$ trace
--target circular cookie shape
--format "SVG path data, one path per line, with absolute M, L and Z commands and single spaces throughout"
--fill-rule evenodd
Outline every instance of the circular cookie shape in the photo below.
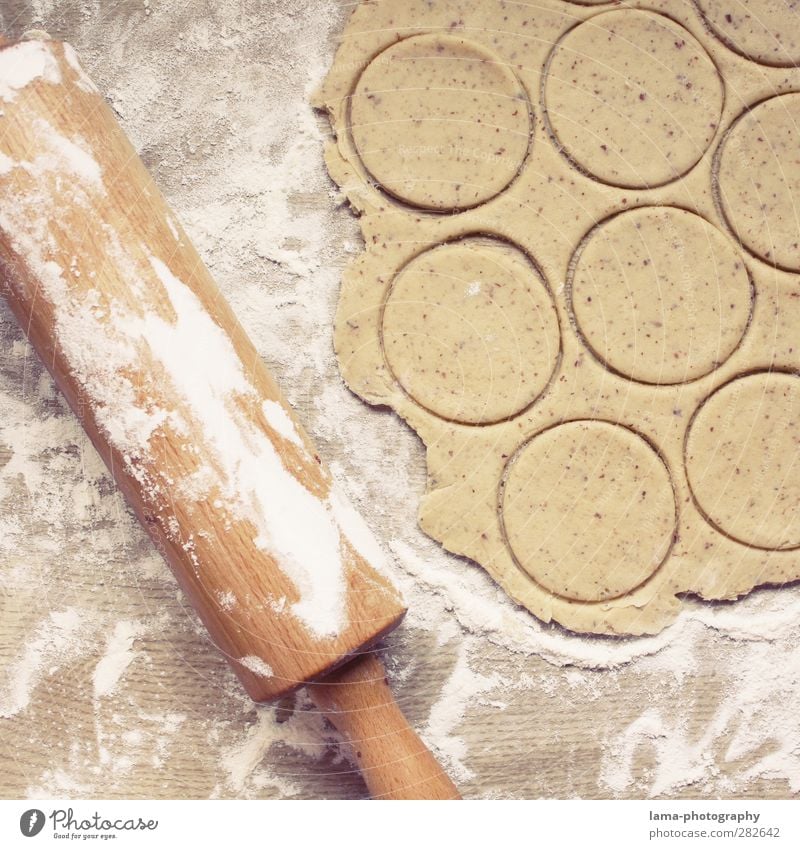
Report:
M 696 0 L 697 6 L 712 32 L 728 47 L 743 56 L 756 62 L 777 67 L 791 67 L 800 63 L 800 0 L 760 0 L 756 4 L 750 0 Z
M 748 111 L 735 122 L 722 144 L 718 162 L 719 198 L 724 216 L 733 231 L 747 249 L 770 264 L 792 271 L 800 270 L 800 160 L 797 153 L 800 127 L 800 93 L 791 93 L 766 100 Z
M 483 47 L 460 37 L 434 34 L 408 38 L 381 52 L 361 74 L 350 103 L 351 136 L 365 170 L 386 192 L 407 203 L 427 209 L 445 211 L 466 209 L 488 201 L 506 188 L 517 175 L 527 155 L 531 134 L 531 118 L 528 97 L 521 83 L 508 64 Z
M 567 157 L 582 170 L 604 182 L 620 187 L 643 188 L 664 184 L 686 174 L 703 156 L 716 132 L 723 105 L 723 86 L 716 67 L 700 43 L 684 28 L 664 16 L 652 12 L 628 9 L 603 12 L 572 28 L 555 47 L 548 63 L 544 93 L 546 117 L 553 135 Z
M 395 279 L 385 305 L 382 324 L 382 338 L 386 360 L 398 383 L 416 402 L 441 418 L 469 424 L 488 424 L 511 417 L 530 405 L 546 388 L 560 355 L 560 329 L 553 301 L 543 281 L 526 255 L 504 242 L 474 237 L 431 249 L 410 262 Z
M 507 540 L 518 565 L 538 584 L 559 597 L 584 603 L 611 600 L 632 591 L 653 575 L 670 552 L 678 514 L 669 472 L 658 454 L 643 438 L 624 427 L 601 421 L 575 421 L 553 427 L 532 438 L 511 461 L 503 488 L 501 510 Z
M 771 550 L 782 550 L 800 547 L 800 379 L 795 374 L 764 372 L 735 379 L 712 394 L 699 409 L 691 424 L 686 444 L 686 464 L 688 480 L 696 502 L 708 521 L 727 536 L 748 545 Z
M 609 368 L 624 376 L 649 384 L 674 384 L 693 380 L 709 373 L 730 356 L 742 339 L 750 318 L 752 303 L 751 283 L 743 260 L 725 237 L 704 218 L 682 209 L 667 207 L 644 207 L 620 213 L 592 230 L 576 256 L 571 283 L 572 308 L 579 331 L 592 352 Z

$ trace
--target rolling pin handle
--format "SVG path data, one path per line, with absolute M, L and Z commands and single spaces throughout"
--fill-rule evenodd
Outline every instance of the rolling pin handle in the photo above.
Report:
M 373 652 L 361 655 L 320 682 L 309 686 L 312 699 L 344 737 L 365 780 L 371 796 L 376 799 L 407 800 L 452 800 L 461 798 L 457 788 L 404 717 L 390 690 L 383 664 Z

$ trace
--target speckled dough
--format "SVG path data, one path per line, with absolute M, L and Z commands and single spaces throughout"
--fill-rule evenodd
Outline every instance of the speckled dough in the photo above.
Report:
M 800 129 L 800 92 L 767 99 L 751 109 L 734 124 L 720 149 L 718 168 L 719 191 L 724 216 L 745 247 L 766 261 L 793 271 L 800 271 L 800 210 L 797 205 L 800 194 L 800 158 L 798 154 L 798 133 Z
M 661 566 L 672 544 L 676 522 L 676 507 L 668 471 L 655 451 L 639 436 L 622 427 L 599 421 L 579 421 L 560 424 L 535 436 L 511 462 L 502 487 L 502 516 L 507 540 L 517 563 L 531 578 L 547 590 L 563 598 L 576 601 L 597 602 L 625 595 L 648 579 Z
M 560 348 L 558 319 L 550 296 L 534 267 L 521 252 L 505 244 L 472 238 L 433 249 L 414 258 L 395 278 L 384 309 L 382 335 L 386 360 L 398 382 L 416 402 L 442 417 L 466 423 L 490 423 L 514 416 L 534 401 L 545 388 L 556 366 Z
M 732 600 L 757 586 L 800 580 L 800 277 L 797 129 L 800 124 L 800 13 L 793 3 L 659 0 L 598 9 L 599 3 L 543 0 L 534 6 L 497 0 L 377 0 L 356 7 L 316 104 L 328 110 L 335 135 L 325 153 L 330 172 L 360 215 L 366 249 L 345 273 L 336 321 L 336 351 L 347 384 L 369 403 L 392 406 L 419 434 L 427 447 L 428 487 L 420 508 L 420 526 L 449 550 L 476 560 L 520 603 L 541 618 L 580 631 L 617 634 L 655 633 L 675 618 L 683 595 Z
M 758 373 L 736 379 L 716 391 L 698 411 L 687 436 L 687 470 L 692 491 L 700 508 L 721 531 L 747 544 L 767 549 L 788 549 L 800 547 L 800 406 L 800 379 L 794 374 Z
M 527 154 L 530 136 L 530 120 L 527 97 L 514 72 L 478 44 L 445 35 L 415 36 L 391 46 L 374 58 L 361 75 L 350 102 L 350 120 L 354 142 L 366 171 L 386 190 L 408 203 L 433 209 L 464 209 L 492 198 L 514 179 Z
M 740 254 L 716 228 L 700 217 L 681 209 L 665 207 L 643 207 L 620 214 L 594 228 L 576 253 L 573 272 L 570 277 L 570 298 L 577 326 L 589 348 L 612 369 L 625 376 L 651 384 L 676 384 L 706 375 L 727 359 L 741 342 L 751 315 L 752 293 L 749 276 Z
M 593 17 L 566 33 L 553 49 L 544 78 L 544 108 L 553 136 L 576 165 L 604 181 L 620 186 L 643 187 L 658 185 L 681 176 L 701 158 L 717 129 L 723 101 L 722 81 L 703 46 L 683 28 L 665 16 L 645 11 L 613 10 Z
M 723 42 L 743 56 L 757 62 L 780 67 L 793 67 L 800 62 L 800 34 L 793 20 L 800 12 L 800 2 L 795 0 L 701 0 L 695 0 L 710 27 Z

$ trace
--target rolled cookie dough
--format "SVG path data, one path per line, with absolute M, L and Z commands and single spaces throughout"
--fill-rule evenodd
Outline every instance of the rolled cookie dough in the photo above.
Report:
M 386 361 L 400 386 L 419 404 L 442 418 L 471 424 L 484 424 L 512 417 L 533 403 L 546 387 L 558 362 L 560 347 L 559 323 L 552 299 L 537 271 L 524 254 L 502 242 L 468 238 L 419 254 L 395 278 L 385 304 L 381 330 Z
M 377 0 L 356 7 L 316 104 L 328 110 L 335 135 L 325 154 L 330 172 L 359 214 L 366 248 L 344 275 L 336 323 L 336 350 L 346 382 L 368 403 L 391 405 L 419 434 L 426 445 L 429 476 L 419 515 L 423 529 L 447 548 L 479 562 L 511 596 L 539 617 L 579 631 L 625 634 L 655 633 L 676 617 L 683 594 L 731 600 L 762 584 L 800 580 L 800 278 L 796 128 L 800 120 L 800 19 L 794 3 L 664 0 L 620 6 L 542 0 L 534 6 L 494 0 Z

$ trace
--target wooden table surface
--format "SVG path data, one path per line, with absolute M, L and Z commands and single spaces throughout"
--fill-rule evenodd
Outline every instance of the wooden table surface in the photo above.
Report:
M 209 642 L 163 564 L 131 517 L 70 413 L 65 410 L 4 304 L 0 304 L 0 410 L 14 410 L 19 422 L 12 445 L 0 427 L 0 516 L 18 528 L 0 544 L 0 701 L 7 715 L 0 720 L 0 797 L 362 798 L 365 791 L 358 774 L 339 755 L 320 719 L 294 698 L 275 708 L 255 708 L 242 695 L 232 675 Z M 0 27 L 13 36 L 35 26 L 73 42 L 222 285 L 260 349 L 336 470 L 344 474 L 381 539 L 401 541 L 442 569 L 461 575 L 474 568 L 430 546 L 416 526 L 415 509 L 425 481 L 422 445 L 392 414 L 363 406 L 342 387 L 329 345 L 336 284 L 323 286 L 319 327 L 326 360 L 296 364 L 303 354 L 280 307 L 262 316 L 249 297 L 261 285 L 276 304 L 292 284 L 291 271 L 237 244 L 235 227 L 201 190 L 205 181 L 218 179 L 227 157 L 252 157 L 253 170 L 264 153 L 251 135 L 266 120 L 251 107 L 253 92 L 239 87 L 251 66 L 262 68 L 296 98 L 304 91 L 308 68 L 282 68 L 268 59 L 283 30 L 273 22 L 257 35 L 258 16 L 285 15 L 286 26 L 302 26 L 304 2 L 195 1 L 183 4 L 165 0 L 11 2 L 0 6 Z M 728 744 L 739 720 L 719 720 L 721 708 L 737 698 L 740 645 L 711 628 L 683 629 L 693 635 L 685 666 L 645 658 L 604 671 L 557 664 L 466 628 L 456 609 L 431 588 L 432 622 L 414 621 L 387 641 L 398 697 L 411 722 L 441 747 L 467 797 L 689 797 L 784 798 L 800 790 L 800 779 L 753 768 L 777 745 L 768 737 L 754 750 L 731 754 Z M 344 243 L 358 240 L 355 219 L 332 199 L 332 185 L 315 185 L 290 199 L 300 215 L 316 209 L 329 234 L 326 263 L 337 269 L 349 258 Z M 51 432 L 53 448 L 25 458 L 35 471 L 26 479 L 12 462 L 24 448 L 25 430 L 38 445 Z M 175 58 L 184 33 L 206 38 L 207 60 Z M 341 2 L 328 32 L 324 21 L 310 38 L 332 43 L 344 23 L 348 4 Z M 381 481 L 400 479 L 407 497 L 386 504 Z M 675 764 L 686 763 L 685 781 L 666 776 L 665 762 L 674 750 Z M 318 400 L 332 392 L 342 420 L 332 423 Z M 653 731 L 631 736 L 629 730 L 642 716 L 659 717 Z M 200 103 L 216 103 L 217 123 L 194 116 Z M 760 714 L 774 708 L 766 690 Z M 236 75 L 219 74 L 228 63 L 240 69 Z M 483 595 L 491 597 L 491 584 L 480 577 Z M 639 741 L 625 755 L 624 740 Z

